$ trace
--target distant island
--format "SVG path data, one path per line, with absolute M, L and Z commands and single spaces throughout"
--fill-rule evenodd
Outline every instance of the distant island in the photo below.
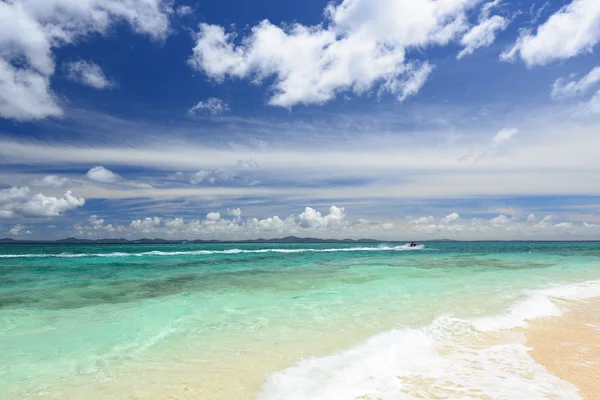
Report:
M 80 239 L 72 237 L 56 240 L 21 240 L 9 238 L 0 238 L 0 244 L 95 244 L 207 244 L 230 243 L 383 243 L 383 241 L 371 239 L 330 239 L 308 238 L 302 238 L 291 236 L 273 239 L 265 239 L 261 238 L 252 240 L 204 240 L 200 239 L 190 240 L 183 239 L 179 240 L 171 240 L 155 238 L 154 239 L 146 238 L 131 240 L 122 238 L 114 239 Z
M 204 240 L 200 239 L 190 240 L 171 240 L 155 238 L 153 239 L 146 238 L 131 240 L 122 238 L 114 239 L 80 239 L 72 237 L 56 240 L 21 240 L 9 238 L 0 238 L 0 244 L 208 244 L 231 243 L 246 243 L 250 244 L 255 243 L 259 244 L 262 243 L 380 243 L 397 242 L 388 240 L 388 241 L 372 239 L 331 239 L 309 238 L 303 238 L 292 236 L 282 238 L 268 239 L 261 238 L 250 240 Z M 447 239 L 433 240 L 435 242 L 455 241 Z M 419 241 L 422 242 L 431 242 L 429 241 Z

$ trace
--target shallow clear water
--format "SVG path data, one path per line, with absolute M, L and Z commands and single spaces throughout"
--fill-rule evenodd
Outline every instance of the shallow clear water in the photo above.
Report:
M 101 398 L 110 392 L 110 398 L 150 398 L 144 387 L 151 387 L 154 398 L 185 398 L 184 389 L 196 398 L 222 398 L 307 399 L 397 398 L 410 398 L 425 393 L 426 397 L 444 396 L 471 381 L 476 398 L 483 398 L 480 390 L 490 390 L 489 398 L 510 398 L 522 385 L 533 385 L 552 394 L 564 389 L 563 398 L 577 398 L 572 388 L 550 376 L 529 361 L 516 340 L 481 334 L 524 325 L 527 319 L 559 312 L 550 302 L 554 298 L 600 295 L 600 243 L 432 243 L 413 251 L 399 244 L 377 245 L 320 244 L 278 245 L 0 245 L 0 345 L 3 361 L 0 367 L 0 398 L 76 398 L 85 389 L 89 398 Z M 493 376 L 457 372 L 445 366 L 445 362 L 466 369 L 478 362 L 512 385 L 494 386 Z M 229 385 L 236 381 L 239 390 L 228 395 L 218 386 Z M 491 364 L 491 360 L 506 360 L 507 366 Z M 440 377 L 453 382 L 448 390 Z M 515 376 L 500 376 L 513 368 Z M 523 368 L 533 377 L 526 381 Z M 228 382 L 219 381 L 221 375 L 227 376 Z

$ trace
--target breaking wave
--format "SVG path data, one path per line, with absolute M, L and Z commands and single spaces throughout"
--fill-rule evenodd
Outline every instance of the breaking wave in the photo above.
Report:
M 407 251 L 424 250 L 425 246 L 421 245 L 413 247 L 407 245 L 391 246 L 382 245 L 378 247 L 357 247 L 317 249 L 313 248 L 297 249 L 269 248 L 265 249 L 244 249 L 210 250 L 172 251 L 152 251 L 136 253 L 117 252 L 105 253 L 58 253 L 54 254 L 50 253 L 30 254 L 0 254 L 0 258 L 70 258 L 93 257 L 132 257 L 155 256 L 201 255 L 224 254 L 273 253 L 305 253 L 310 252 L 319 253 L 342 252 L 363 252 L 394 251 Z

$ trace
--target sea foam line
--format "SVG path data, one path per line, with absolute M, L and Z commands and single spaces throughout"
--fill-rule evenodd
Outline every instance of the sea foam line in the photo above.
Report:
M 398 246 L 362 247 L 315 249 L 283 249 L 279 248 L 261 249 L 252 249 L 203 250 L 183 251 L 164 252 L 166 251 L 152 251 L 137 253 L 116 252 L 108 253 L 61 253 L 53 254 L 49 253 L 33 254 L 0 254 L 0 258 L 69 258 L 92 257 L 131 257 L 154 256 L 196 255 L 227 254 L 278 253 L 303 253 L 307 252 L 322 253 L 336 252 L 383 251 L 405 251 L 424 250 L 424 246 L 420 245 L 412 248 L 407 245 L 401 245 Z
M 572 300 L 600 297 L 600 280 L 576 284 L 559 285 L 524 292 L 525 299 L 515 303 L 503 314 L 470 320 L 439 316 L 429 325 L 420 329 L 397 329 L 381 333 L 343 352 L 324 357 L 304 359 L 289 368 L 270 374 L 255 400 L 340 400 L 361 398 L 389 400 L 427 398 L 457 398 L 466 399 L 493 398 L 522 398 L 525 392 L 528 399 L 545 399 L 549 398 L 580 399 L 577 387 L 553 375 L 531 358 L 525 345 L 513 336 L 490 342 L 485 332 L 496 332 L 526 325 L 529 320 L 548 316 L 561 315 L 562 311 L 553 303 L 553 299 Z

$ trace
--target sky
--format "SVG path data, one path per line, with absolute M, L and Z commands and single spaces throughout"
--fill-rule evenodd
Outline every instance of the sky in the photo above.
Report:
M 458 239 L 524 239 L 567 240 L 600 239 L 600 60 L 597 54 L 600 40 L 600 2 L 596 0 L 507 1 L 450 0 L 218 1 L 136 0 L 3 0 L 0 4 L 0 236 L 21 239 L 98 238 L 245 239 L 289 236 L 394 240 Z

